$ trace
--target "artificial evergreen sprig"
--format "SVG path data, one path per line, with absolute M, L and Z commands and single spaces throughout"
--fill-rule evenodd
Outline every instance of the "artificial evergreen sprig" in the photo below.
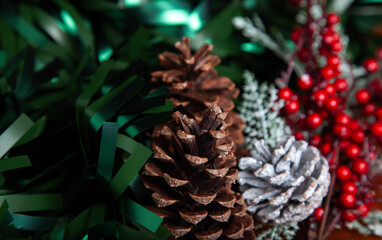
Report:
M 273 84 L 263 83 L 260 84 L 255 78 L 254 74 L 246 70 L 243 75 L 245 82 L 242 95 L 243 99 L 242 105 L 239 109 L 240 115 L 247 124 L 243 130 L 245 134 L 245 141 L 246 147 L 250 150 L 254 150 L 254 143 L 258 140 L 263 139 L 266 145 L 271 147 L 275 147 L 277 142 L 278 142 L 285 136 L 289 135 L 291 131 L 279 114 L 279 110 L 283 107 L 284 103 L 283 101 L 277 101 L 278 97 L 278 91 Z
M 289 50 L 286 45 L 282 45 L 273 39 L 266 33 L 261 20 L 258 16 L 255 16 L 252 21 L 248 18 L 238 16 L 233 19 L 233 24 L 237 29 L 242 31 L 243 35 L 249 39 L 253 42 L 258 42 L 262 45 L 274 52 L 274 54 L 287 63 L 289 62 L 292 56 L 293 51 Z M 300 75 L 304 72 L 303 66 L 299 63 L 295 61 L 293 67 L 297 74 Z
M 280 225 L 276 225 L 263 231 L 259 234 L 257 236 L 256 240 L 291 240 L 295 237 L 297 232 L 299 229 L 299 227 L 297 223 L 293 223 L 293 224 Z M 255 230 L 258 230 L 263 228 L 263 224 L 260 224 L 255 226 Z
M 371 235 L 382 236 L 382 211 L 378 210 L 377 210 L 370 212 L 367 216 L 357 220 L 355 220 L 351 222 L 346 223 L 346 227 L 350 229 L 354 229 L 358 231 L 361 234 L 366 236 Z

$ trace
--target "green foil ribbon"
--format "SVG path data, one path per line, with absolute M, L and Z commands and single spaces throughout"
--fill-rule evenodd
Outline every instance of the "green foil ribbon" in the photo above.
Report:
M 163 219 L 148 210 L 130 199 L 126 197 L 121 197 L 124 192 L 132 181 L 137 175 L 139 171 L 151 155 L 152 151 L 145 147 L 141 144 L 126 136 L 118 133 L 118 123 L 104 122 L 102 126 L 102 130 L 101 143 L 97 169 L 97 173 L 110 184 L 110 190 L 113 196 L 121 201 L 124 216 L 131 221 L 136 223 L 155 234 L 162 223 Z M 104 222 L 90 230 L 89 236 L 96 236 L 100 235 L 104 237 L 112 237 L 117 228 L 113 221 L 108 222 Z M 121 168 L 117 172 L 113 178 L 112 176 L 116 146 L 117 147 L 129 153 L 129 157 L 125 161 Z M 165 236 L 167 232 L 162 229 L 157 233 L 161 236 Z M 133 231 L 133 235 L 139 235 L 141 234 Z M 131 230 L 128 231 L 132 234 Z
M 149 149 L 145 147 L 141 144 L 126 136 L 118 133 L 117 140 L 117 147 L 129 153 L 129 157 L 125 161 L 125 162 L 113 178 L 110 185 L 112 194 L 115 198 L 119 198 L 129 185 L 135 176 L 143 166 L 146 161 L 148 160 L 152 153 Z
M 116 123 L 105 122 L 103 125 L 102 130 L 102 134 L 100 148 L 98 164 L 97 169 L 97 173 L 105 179 L 110 182 L 112 178 L 112 174 L 114 162 L 114 158 L 116 146 L 118 130 L 118 124 Z
M 0 160 L 0 172 L 3 172 L 20 168 L 32 166 L 31 165 L 28 155 L 24 155 L 22 156 L 13 157 L 9 158 Z
M 28 215 L 11 213 L 10 215 L 13 219 L 12 225 L 17 229 L 20 229 L 30 231 L 37 231 L 46 230 L 52 228 L 56 223 L 58 219 L 59 218 L 52 217 L 48 217 L 30 216 Z
M 22 114 L 0 135 L 0 158 L 1 158 L 12 148 L 33 125 L 33 121 L 28 118 L 25 114 Z
M 131 220 L 143 226 L 152 232 L 156 232 L 161 224 L 163 220 L 163 219 L 148 210 L 135 202 L 128 198 L 124 198 L 123 201 L 125 213 L 125 216 Z
M 8 208 L 9 211 L 14 213 L 17 212 L 31 212 L 40 211 L 59 210 L 63 208 L 60 194 L 52 194 L 48 193 L 46 194 L 19 194 L 0 196 L 0 200 L 5 199 L 8 203 L 9 207 Z

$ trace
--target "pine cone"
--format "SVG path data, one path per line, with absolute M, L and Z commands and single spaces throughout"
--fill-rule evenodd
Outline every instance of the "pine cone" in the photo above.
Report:
M 322 156 L 317 148 L 310 146 L 304 141 L 295 141 L 295 137 L 290 137 L 271 151 L 264 144 L 262 140 L 255 143 L 256 150 L 252 152 L 252 157 L 241 158 L 239 164 L 239 168 L 244 171 L 239 172 L 239 182 L 241 190 L 248 206 L 248 211 L 254 213 L 260 221 L 275 224 L 282 224 L 298 222 L 303 220 L 311 214 L 321 203 L 324 196 L 326 196 L 330 183 L 330 177 L 328 164 L 326 159 Z
M 166 70 L 157 71 L 152 73 L 152 82 L 162 82 L 166 84 L 173 100 L 175 105 L 182 104 L 194 116 L 196 120 L 200 121 L 204 115 L 205 109 L 216 103 L 224 112 L 229 112 L 226 121 L 231 136 L 237 144 L 241 144 L 245 141 L 242 132 L 242 128 L 245 124 L 238 114 L 233 112 L 234 106 L 233 100 L 240 94 L 234 83 L 229 78 L 218 75 L 214 67 L 220 63 L 220 58 L 214 55 L 210 55 L 213 46 L 209 44 L 204 45 L 193 55 L 191 55 L 190 42 L 190 38 L 184 37 L 182 42 L 176 42 L 175 47 L 182 53 L 178 54 L 169 52 L 165 52 L 159 55 L 160 64 Z
M 220 239 L 254 239 L 253 220 L 251 216 L 246 213 L 246 205 L 242 196 L 231 189 L 231 185 L 237 180 L 238 170 L 234 168 L 236 164 L 236 159 L 232 151 L 234 144 L 233 140 L 226 135 L 226 125 L 224 121 L 227 114 L 222 112 L 217 105 L 212 105 L 199 124 L 194 120 L 178 112 L 174 113 L 174 120 L 163 126 L 158 137 L 154 138 L 153 144 L 154 154 L 154 159 L 145 165 L 142 172 L 142 179 L 146 187 L 153 191 L 152 198 L 156 206 L 147 208 L 164 218 L 164 224 L 172 233 L 173 238 L 209 240 Z

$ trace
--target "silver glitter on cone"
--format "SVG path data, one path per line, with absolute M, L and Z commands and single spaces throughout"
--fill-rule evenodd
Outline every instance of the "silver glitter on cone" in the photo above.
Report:
M 287 224 L 301 221 L 308 217 L 321 203 L 328 191 L 330 182 L 329 166 L 327 160 L 322 156 L 317 148 L 310 146 L 304 141 L 297 141 L 293 136 L 280 143 L 273 149 L 268 149 L 262 140 L 255 143 L 255 149 L 252 153 L 252 157 L 245 157 L 240 159 L 239 165 L 240 171 L 238 177 L 238 181 L 245 200 L 248 206 L 248 211 L 253 213 L 260 221 L 275 224 Z

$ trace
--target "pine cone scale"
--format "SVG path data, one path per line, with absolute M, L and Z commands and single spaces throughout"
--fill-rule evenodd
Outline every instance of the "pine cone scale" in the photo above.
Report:
M 188 222 L 195 225 L 197 224 L 207 217 L 208 213 L 208 212 L 204 210 L 205 211 L 180 211 L 179 213 L 182 218 Z
M 200 240 L 215 240 L 219 238 L 222 235 L 223 231 L 223 230 L 219 228 L 217 228 L 207 231 L 205 231 L 197 233 L 195 233 L 195 237 Z
M 191 198 L 200 204 L 207 205 L 213 201 L 216 198 L 217 194 L 218 193 L 211 192 L 210 193 L 204 194 L 200 194 L 198 195 L 190 193 L 189 194 Z

